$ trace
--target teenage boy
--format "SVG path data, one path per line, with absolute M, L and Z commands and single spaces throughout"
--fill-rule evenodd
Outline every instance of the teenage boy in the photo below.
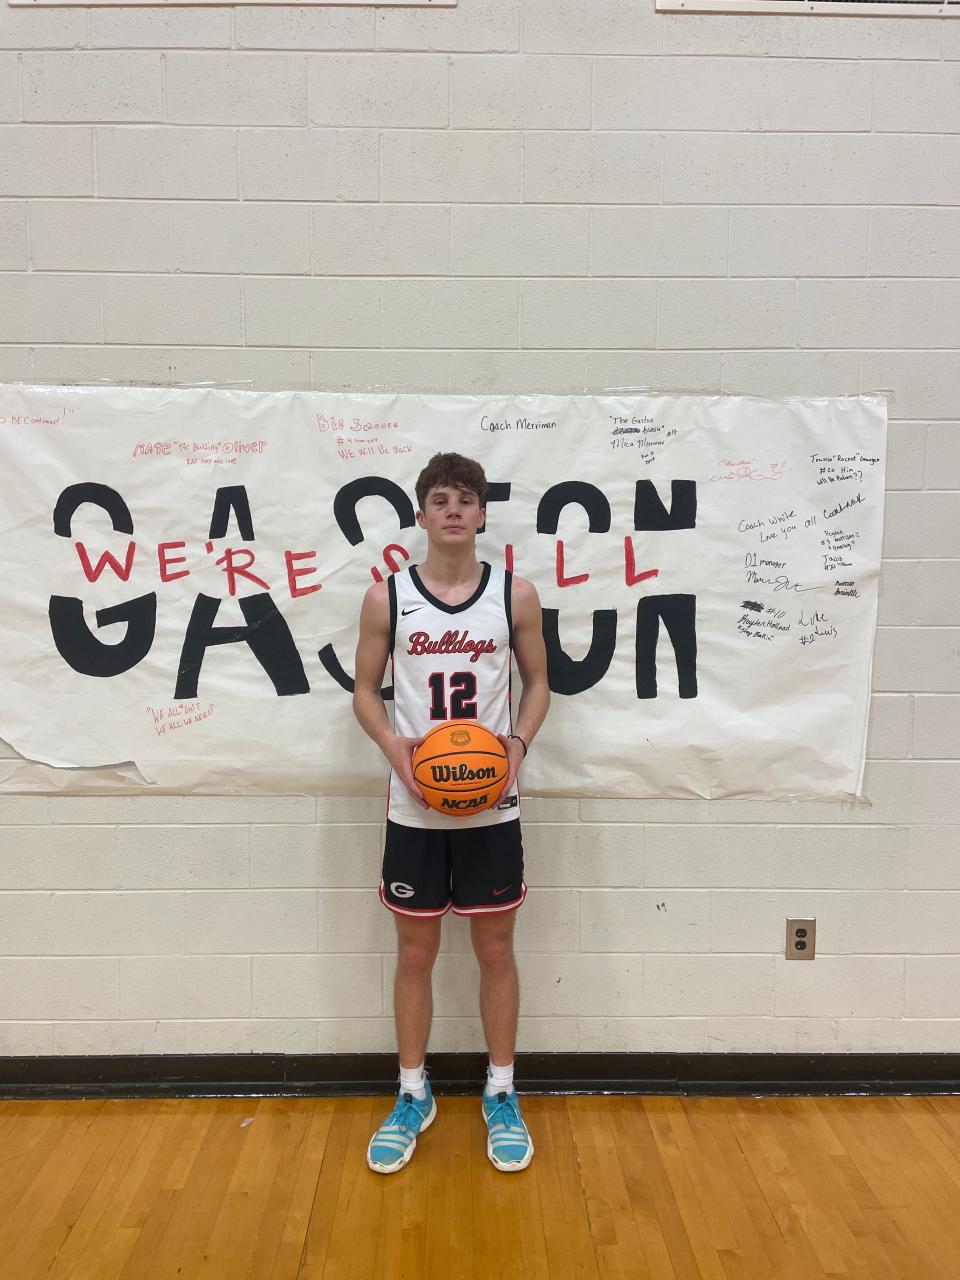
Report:
M 486 479 L 479 463 L 455 453 L 436 453 L 416 481 L 417 522 L 427 535 L 427 558 L 370 587 L 362 601 L 353 710 L 366 733 L 376 742 L 391 766 L 380 899 L 394 913 L 398 946 L 394 1001 L 401 1085 L 396 1105 L 369 1143 L 367 1160 L 371 1170 L 392 1174 L 410 1161 L 419 1134 L 434 1121 L 437 1106 L 423 1068 L 432 1015 L 432 969 L 439 948 L 442 916 L 449 910 L 470 917 L 472 943 L 480 968 L 480 1012 L 490 1059 L 482 1104 L 488 1131 L 487 1154 L 497 1169 L 510 1173 L 528 1166 L 534 1146 L 523 1120 L 512 1078 L 520 991 L 513 945 L 515 914 L 525 897 L 517 772 L 547 712 L 550 698 L 539 599 L 532 584 L 477 558 L 475 539 L 485 520 Z M 466 818 L 440 814 L 427 806 L 412 774 L 411 753 L 427 731 L 439 722 L 459 718 L 478 721 L 497 734 L 508 753 L 508 775 L 497 806 Z M 380 691 L 387 662 L 392 656 L 395 728 L 391 728 Z M 515 655 L 523 686 L 515 721 L 511 713 L 511 656 Z

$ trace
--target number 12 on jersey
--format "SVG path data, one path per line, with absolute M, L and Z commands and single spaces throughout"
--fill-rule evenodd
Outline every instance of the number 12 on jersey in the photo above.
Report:
M 444 672 L 434 672 L 427 678 L 431 696 L 430 705 L 430 720 L 444 721 L 450 719 L 477 719 L 477 704 L 476 700 L 477 684 L 474 672 L 464 671 L 452 673 L 447 677 Z M 449 715 L 447 709 L 447 682 L 449 686 Z

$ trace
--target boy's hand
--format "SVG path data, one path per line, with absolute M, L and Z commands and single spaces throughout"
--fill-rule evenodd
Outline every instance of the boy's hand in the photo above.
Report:
M 501 792 L 501 796 L 507 796 L 516 778 L 517 773 L 525 755 L 523 745 L 518 738 L 502 734 L 496 734 L 498 739 L 505 750 L 507 755 L 508 771 L 506 781 Z
M 414 778 L 412 764 L 412 754 L 422 741 L 423 737 L 413 738 L 392 734 L 382 747 L 384 754 L 415 802 L 422 808 L 428 810 L 430 806 L 426 802 Z

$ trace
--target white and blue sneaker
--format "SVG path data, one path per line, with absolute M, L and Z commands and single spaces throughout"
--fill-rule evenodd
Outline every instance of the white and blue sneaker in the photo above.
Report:
M 370 1140 L 367 1153 L 367 1163 L 373 1171 L 383 1174 L 393 1173 L 404 1167 L 411 1158 L 416 1147 L 417 1137 L 433 1122 L 437 1110 L 429 1081 L 425 1081 L 426 1097 L 418 1100 L 409 1092 L 401 1094 L 389 1115 Z
M 490 1096 L 485 1093 L 482 1098 L 482 1107 L 488 1130 L 487 1155 L 499 1171 L 512 1172 L 528 1167 L 534 1152 L 533 1142 L 520 1113 L 519 1104 L 515 1088 Z

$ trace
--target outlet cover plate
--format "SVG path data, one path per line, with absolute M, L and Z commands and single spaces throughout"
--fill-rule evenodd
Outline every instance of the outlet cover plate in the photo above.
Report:
M 786 924 L 786 940 L 785 955 L 787 959 L 813 960 L 815 955 L 816 925 L 816 918 L 804 919 L 788 918 Z

